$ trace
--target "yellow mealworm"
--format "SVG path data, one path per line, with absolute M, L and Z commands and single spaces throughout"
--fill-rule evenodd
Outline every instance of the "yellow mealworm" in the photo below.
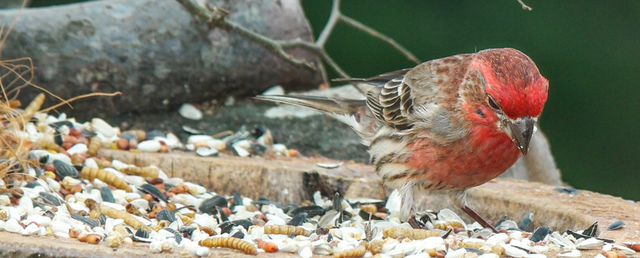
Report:
M 257 251 L 256 247 L 252 244 L 244 240 L 232 237 L 213 237 L 215 238 L 210 238 L 199 241 L 200 246 L 213 247 L 223 247 L 230 248 L 242 251 L 247 254 L 257 255 Z
M 300 235 L 309 236 L 310 232 L 307 230 L 303 228 L 295 226 L 289 225 L 265 225 L 264 228 L 264 233 L 267 234 L 274 234 L 289 235 L 293 234 L 296 235 Z
M 386 239 L 387 237 L 392 238 L 407 238 L 415 240 L 419 240 L 434 236 L 439 236 L 440 234 L 439 232 L 430 230 L 420 229 L 403 228 L 397 227 L 390 227 L 392 228 L 387 228 L 383 230 L 383 235 Z
M 148 231 L 150 230 L 148 226 L 145 225 L 139 220 L 130 214 L 125 211 L 117 210 L 107 206 L 101 203 L 100 208 L 100 213 L 108 217 L 116 219 L 123 219 L 126 224 L 136 229 L 140 229 L 140 228 L 144 229 Z
M 35 145 L 43 149 L 49 149 L 59 153 L 64 152 L 65 150 L 63 147 L 57 144 L 51 139 L 47 139 L 47 137 L 43 137 L 43 138 L 35 143 Z
M 154 167 L 140 167 L 130 166 L 122 169 L 120 169 L 120 171 L 126 174 L 131 175 L 137 175 L 142 177 L 146 177 L 157 178 L 158 176 L 158 168 Z
M 446 230 L 450 228 L 465 228 L 465 226 L 464 225 L 457 221 L 448 221 L 446 222 L 438 222 L 434 223 L 434 227 L 441 230 Z
M 44 101 L 45 97 L 44 93 L 39 93 L 33 100 L 24 110 L 22 117 L 25 122 L 29 121 L 37 111 L 39 111 Z
M 90 180 L 97 178 L 106 183 L 119 189 L 124 190 L 131 193 L 131 188 L 125 181 L 118 177 L 114 174 L 105 170 L 94 168 L 88 167 L 86 166 L 82 168 L 80 173 L 82 178 Z
M 374 255 L 382 252 L 382 249 L 385 242 L 383 241 L 385 240 L 377 239 L 375 240 L 373 240 L 366 245 L 368 251 L 369 251 Z
M 83 163 L 86 156 L 81 154 L 76 154 L 78 153 L 71 155 L 71 164 L 76 165 L 81 165 Z
M 111 162 L 108 160 L 100 158 L 94 158 L 94 160 L 97 164 L 99 168 L 111 167 Z
M 97 136 L 92 136 L 94 137 L 91 137 L 88 148 L 87 153 L 91 155 L 91 156 L 95 156 L 95 155 L 102 145 L 102 143 L 101 139 Z
M 351 258 L 362 257 L 364 256 L 366 252 L 366 248 L 363 246 L 361 245 L 357 247 L 352 249 L 342 251 L 334 253 L 333 257 L 338 258 Z

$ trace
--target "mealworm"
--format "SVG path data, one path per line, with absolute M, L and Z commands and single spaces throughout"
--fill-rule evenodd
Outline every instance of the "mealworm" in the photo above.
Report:
M 242 251 L 247 254 L 257 255 L 257 251 L 256 247 L 252 244 L 244 240 L 232 237 L 217 237 L 213 238 L 210 238 L 199 241 L 200 246 L 213 247 L 223 247 L 230 248 Z
M 49 149 L 59 153 L 65 152 L 65 149 L 61 146 L 57 144 L 52 140 L 51 139 L 47 139 L 47 137 L 43 137 L 41 140 L 37 141 L 34 145 L 39 147 L 40 148 L 45 149 Z
M 100 213 L 108 217 L 110 217 L 116 219 L 123 219 L 126 224 L 134 228 L 135 229 L 139 229 L 141 228 L 148 231 L 150 230 L 148 226 L 145 225 L 139 220 L 130 214 L 125 211 L 122 211 L 114 209 L 103 204 L 101 204 L 100 207 Z
M 384 240 L 378 239 L 374 240 L 370 241 L 372 242 L 367 243 L 366 247 L 368 251 L 369 251 L 374 255 L 382 252 L 382 249 L 384 244 Z
M 158 168 L 150 166 L 146 167 L 140 167 L 130 166 L 122 169 L 120 169 L 120 171 L 126 174 L 131 175 L 137 175 L 143 177 L 157 178 L 158 176 Z
M 293 234 L 296 235 L 300 235 L 309 236 L 310 232 L 307 230 L 301 227 L 289 225 L 265 225 L 264 228 L 264 233 L 267 234 L 274 234 L 289 235 Z
M 351 258 L 362 257 L 364 256 L 366 252 L 366 248 L 363 246 L 361 245 L 357 247 L 352 249 L 342 251 L 334 253 L 334 256 L 332 257 L 339 258 Z
M 85 159 L 86 159 L 86 155 L 76 153 L 76 154 L 71 155 L 71 164 L 75 165 L 79 165 L 83 164 Z
M 102 144 L 102 143 L 101 139 L 97 136 L 92 136 L 94 137 L 91 137 L 87 152 L 89 154 L 92 156 L 96 156 L 95 155 L 100 148 Z
M 97 178 L 106 183 L 119 189 L 124 190 L 128 192 L 132 192 L 130 186 L 123 180 L 112 173 L 102 169 L 93 168 L 85 166 L 82 169 L 80 173 L 82 178 L 90 180 Z
M 37 111 L 39 111 L 45 99 L 45 95 L 43 93 L 39 93 L 33 100 L 24 110 L 22 117 L 23 117 L 23 121 L 28 122 L 33 116 Z
M 441 230 L 446 230 L 450 228 L 465 228 L 465 226 L 464 225 L 457 221 L 448 221 L 446 222 L 438 222 L 434 223 L 434 227 Z
M 386 239 L 387 237 L 392 238 L 408 238 L 414 240 L 419 240 L 434 236 L 438 236 L 441 234 L 433 230 L 418 229 L 404 228 L 396 227 L 390 227 L 392 228 L 387 228 L 383 230 L 383 235 Z

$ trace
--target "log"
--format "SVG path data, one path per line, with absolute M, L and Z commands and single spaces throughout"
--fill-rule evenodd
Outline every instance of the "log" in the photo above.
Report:
M 91 98 L 73 102 L 75 109 L 62 108 L 58 110 L 80 117 L 89 115 L 82 110 L 91 109 L 91 116 L 103 116 L 131 112 L 175 110 L 178 105 L 187 102 L 196 102 L 236 95 L 254 95 L 273 85 L 279 84 L 286 88 L 309 88 L 318 86 L 322 80 L 322 73 L 299 66 L 295 66 L 277 57 L 260 45 L 236 33 L 212 27 L 189 13 L 176 1 L 163 1 L 143 0 L 137 1 L 114 0 L 110 1 L 98 1 L 40 8 L 29 8 L 22 10 L 11 33 L 2 47 L 2 59 L 31 57 L 36 67 L 34 82 L 65 99 L 91 92 L 110 92 L 121 91 L 123 95 L 111 98 Z M 274 39 L 312 39 L 311 29 L 297 0 L 266 1 L 235 1 L 211 0 L 209 4 L 228 10 L 230 19 L 258 33 Z M 0 10 L 0 24 L 9 24 L 18 14 L 18 9 Z M 23 103 L 28 103 L 40 90 L 26 87 L 19 96 Z M 293 55 L 314 62 L 318 60 L 314 55 L 301 49 L 291 49 Z M 49 97 L 48 105 L 53 105 L 54 99 Z
M 196 157 L 189 153 L 173 152 L 168 154 L 154 153 L 138 153 L 102 149 L 98 155 L 109 158 L 115 158 L 141 166 L 155 164 L 171 176 L 186 176 L 190 181 L 210 186 L 210 190 L 223 194 L 229 194 L 237 189 L 242 195 L 253 196 L 264 195 L 274 200 L 284 202 L 301 200 L 309 196 L 295 197 L 296 193 L 306 193 L 313 190 L 330 191 L 335 190 L 344 191 L 346 198 L 364 197 L 375 198 L 384 198 L 386 193 L 379 179 L 373 173 L 372 167 L 354 162 L 347 162 L 335 169 L 326 169 L 318 167 L 316 163 L 320 161 L 327 163 L 336 161 L 321 159 L 282 158 Z M 492 217 L 505 215 L 514 216 L 523 211 L 534 211 L 534 222 L 541 222 L 555 230 L 561 231 L 565 229 L 582 229 L 597 220 L 603 229 L 613 220 L 624 220 L 626 224 L 624 228 L 615 231 L 603 230 L 599 237 L 611 239 L 619 243 L 626 241 L 637 241 L 640 237 L 640 204 L 615 197 L 583 190 L 571 195 L 555 191 L 556 186 L 527 182 L 515 179 L 497 179 L 469 191 L 469 200 L 480 213 Z M 100 257 L 127 256 L 174 257 L 176 253 L 150 254 L 148 244 L 138 243 L 114 249 L 104 244 L 95 245 L 81 244 L 75 239 L 28 236 L 5 232 L 0 232 L 0 256 L 20 257 L 45 256 L 49 257 L 68 256 L 87 256 Z M 210 249 L 210 257 L 254 257 L 233 250 L 222 248 Z M 297 257 L 292 253 L 279 252 L 277 253 L 261 253 L 259 257 Z M 305 182 L 305 174 L 316 175 L 315 187 Z M 584 256 L 595 256 L 600 250 L 581 251 Z M 267 188 L 261 183 L 256 182 L 252 177 L 259 177 L 267 179 Z M 237 188 L 228 186 L 242 180 L 241 187 Z M 228 172 L 226 176 L 210 176 Z M 283 194 L 282 189 L 288 189 L 289 194 Z M 209 176 L 201 176 L 204 172 Z M 251 176 L 256 172 L 259 176 Z
M 256 199 L 261 195 L 283 203 L 296 203 L 310 199 L 313 192 L 318 191 L 328 194 L 339 192 L 346 198 L 356 198 L 360 197 L 384 199 L 390 190 L 383 187 L 380 179 L 374 172 L 373 167 L 355 162 L 345 162 L 336 169 L 328 169 L 320 167 L 316 163 L 338 163 L 342 161 L 313 158 L 245 158 L 224 156 L 218 157 L 198 157 L 191 153 L 173 152 L 169 154 L 155 153 L 136 153 L 124 151 L 102 149 L 97 155 L 141 166 L 156 165 L 171 177 L 176 176 L 206 186 L 210 190 L 220 194 L 230 195 L 234 192 Z M 480 214 L 495 221 L 505 215 L 516 221 L 529 212 L 534 212 L 533 227 L 543 225 L 557 231 L 572 230 L 583 230 L 597 220 L 603 229 L 600 237 L 612 239 L 619 243 L 640 239 L 640 204 L 616 197 L 584 190 L 571 194 L 557 191 L 555 186 L 513 179 L 498 178 L 468 191 L 467 201 Z M 451 208 L 447 197 L 435 195 L 424 195 L 417 210 Z M 606 230 L 606 226 L 616 220 L 622 220 L 627 224 L 624 228 L 614 231 Z

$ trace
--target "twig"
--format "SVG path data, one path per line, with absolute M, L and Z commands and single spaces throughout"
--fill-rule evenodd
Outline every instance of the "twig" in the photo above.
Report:
M 340 0 L 334 0 L 332 5 L 332 9 L 326 25 L 316 41 L 316 45 L 324 47 L 325 44 L 334 27 L 340 19 L 341 14 L 340 11 Z
M 420 62 L 413 54 L 394 40 L 371 28 L 345 15 L 341 15 L 340 20 L 351 26 L 360 30 L 376 38 L 385 42 L 394 48 L 405 56 L 409 60 L 415 63 L 415 64 L 419 64 Z
M 289 62 L 296 65 L 302 65 L 315 71 L 316 67 L 311 63 L 294 57 L 287 53 L 286 49 L 297 47 L 305 49 L 320 56 L 334 71 L 344 78 L 349 78 L 351 77 L 342 69 L 338 65 L 328 54 L 323 48 L 337 23 L 341 21 L 372 36 L 388 44 L 401 53 L 409 60 L 417 64 L 421 62 L 409 51 L 394 40 L 379 32 L 347 16 L 343 15 L 340 11 L 340 0 L 333 0 L 331 13 L 327 22 L 316 42 L 310 42 L 299 39 L 287 40 L 275 40 L 262 35 L 247 29 L 241 25 L 226 19 L 228 13 L 224 10 L 216 7 L 208 9 L 196 3 L 195 0 L 176 0 L 185 7 L 188 11 L 194 15 L 207 20 L 211 24 L 230 31 L 234 31 L 258 43 L 277 55 Z M 364 93 L 359 87 L 355 87 L 359 92 Z
M 521 6 L 523 10 L 532 11 L 533 9 L 529 6 L 522 1 L 524 0 L 517 0 L 517 1 Z
M 266 47 L 271 51 L 289 62 L 296 65 L 302 65 L 312 70 L 315 70 L 315 66 L 307 61 L 295 58 L 288 54 L 278 42 L 262 35 L 249 30 L 234 22 L 226 19 L 227 12 L 219 8 L 214 8 L 210 10 L 198 4 L 191 0 L 176 0 L 180 3 L 191 13 L 199 17 L 206 19 L 209 23 L 227 30 L 234 31 Z

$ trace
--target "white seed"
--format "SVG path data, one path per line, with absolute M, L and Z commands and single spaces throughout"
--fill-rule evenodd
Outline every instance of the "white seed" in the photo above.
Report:
M 86 158 L 84 162 L 84 166 L 86 166 L 92 168 L 99 168 L 99 167 L 96 161 L 92 158 Z
M 189 190 L 189 193 L 195 196 L 202 194 L 207 192 L 206 188 L 200 185 L 188 182 L 185 182 L 184 185 L 185 187 L 186 185 Z
M 155 140 L 145 140 L 147 141 L 140 142 L 137 146 L 138 149 L 143 152 L 157 152 L 161 149 L 162 145 L 159 141 Z
M 84 154 L 86 153 L 88 149 L 86 144 L 82 143 L 79 143 L 74 145 L 66 151 L 70 154 L 68 155 L 80 154 Z
M 215 228 L 217 224 L 216 220 L 211 216 L 207 214 L 204 214 L 196 213 L 192 222 L 202 227 Z
M 71 160 L 70 157 L 65 154 L 59 153 L 50 153 L 49 156 L 48 163 L 53 163 L 54 160 L 58 160 L 68 163 L 66 164 L 71 164 Z
M 234 144 L 232 147 L 236 154 L 240 157 L 248 157 L 250 154 L 247 150 L 241 147 Z
M 611 244 L 612 248 L 613 249 L 618 250 L 626 255 L 633 255 L 637 252 L 632 249 L 626 247 L 618 244 Z M 604 250 L 604 247 L 603 248 Z
M 149 249 L 151 253 L 158 253 L 162 252 L 162 245 L 161 241 L 157 240 L 153 240 L 149 245 Z
M 275 153 L 282 156 L 289 156 L 288 148 L 283 144 L 273 144 L 272 147 Z
M 577 243 L 576 248 L 582 250 L 596 249 L 600 249 L 604 244 L 604 241 L 597 239 L 592 237 L 592 238 L 587 239 Z
M 185 205 L 186 206 L 190 206 L 199 207 L 202 201 L 195 197 L 189 194 L 176 194 L 172 199 L 174 202 Z
M 5 195 L 0 195 L 0 205 L 5 206 L 7 206 L 11 204 L 9 196 Z
M 198 246 L 198 247 L 195 254 L 197 256 L 204 257 L 208 257 L 209 255 L 209 248 L 202 246 Z
M 498 233 L 488 238 L 486 241 L 489 244 L 496 245 L 502 243 L 506 243 L 506 242 L 509 238 L 509 236 L 505 233 Z
M 295 253 L 297 252 L 299 248 L 298 243 L 294 240 L 287 238 L 282 241 L 282 242 L 277 241 L 273 241 L 278 245 L 278 250 L 284 252 L 288 252 Z
M 142 199 L 136 199 L 131 201 L 130 204 L 131 204 L 139 210 L 146 210 L 150 208 L 149 206 L 149 202 L 147 200 L 140 198 Z
M 128 184 L 130 184 L 136 186 L 140 186 L 146 183 L 147 183 L 144 178 L 141 177 L 136 175 L 125 175 L 123 178 L 124 181 Z
M 501 245 L 505 250 L 505 255 L 513 257 L 525 257 L 527 254 L 527 252 L 521 249 L 515 247 L 508 244 L 501 244 Z
M 108 139 L 117 136 L 118 131 L 106 122 L 103 120 L 99 118 L 93 118 L 91 121 L 91 126 L 94 132 L 95 132 L 103 136 Z
M 58 236 L 62 237 L 69 238 L 68 232 L 71 227 L 70 225 L 62 221 L 58 220 L 54 220 L 51 225 L 52 230 L 55 235 Z
M 193 105 L 188 103 L 183 103 L 185 104 L 182 104 L 178 111 L 178 112 L 182 117 L 193 120 L 198 120 L 202 119 L 202 112 L 194 106 Z
M 4 225 L 4 230 L 9 232 L 16 233 L 20 233 L 25 229 L 19 223 L 17 220 L 12 218 L 12 219 L 7 220 L 5 224 Z
M 44 216 L 36 214 L 30 214 L 32 215 L 28 215 L 26 219 L 23 222 L 23 224 L 26 224 L 35 223 L 42 226 L 47 226 L 51 225 L 51 218 Z
M 456 250 L 449 250 L 446 255 L 445 258 L 461 258 L 465 256 L 463 255 L 467 252 L 466 249 L 462 248 L 460 248 Z
M 390 213 L 390 215 L 394 217 L 398 217 L 399 216 L 401 212 L 402 198 L 400 192 L 396 189 L 395 188 L 389 196 L 386 204 L 385 205 L 386 210 Z
M 304 258 L 308 258 L 312 257 L 313 253 L 311 247 L 308 245 L 306 245 L 304 246 L 298 250 L 298 254 L 299 256 Z
M 206 142 L 215 138 L 209 135 L 192 135 L 187 138 L 187 143 L 194 144 L 202 142 Z
M 48 177 L 46 177 L 46 181 L 50 189 L 56 192 L 60 191 L 60 183 L 59 183 L 55 180 Z
M 40 230 L 40 228 L 35 224 L 30 224 L 21 232 L 23 236 L 24 235 L 33 235 L 37 234 Z
M 284 95 L 285 93 L 285 92 L 282 86 L 278 85 L 274 85 L 263 92 L 262 95 L 268 96 L 271 95 Z
M 198 147 L 195 151 L 195 153 L 199 156 L 205 157 L 216 156 L 219 154 L 218 150 L 214 148 L 210 147 Z

